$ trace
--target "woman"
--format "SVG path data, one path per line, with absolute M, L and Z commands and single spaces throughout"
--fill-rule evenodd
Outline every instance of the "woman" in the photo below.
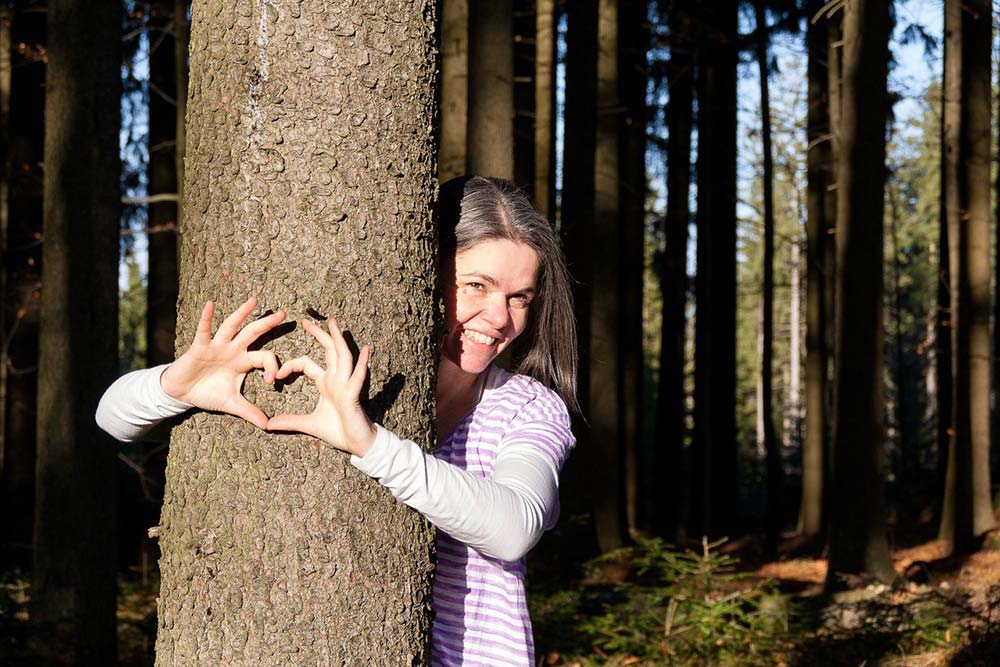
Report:
M 371 350 L 364 345 L 355 364 L 337 323 L 331 319 L 328 332 L 306 320 L 302 326 L 324 348 L 326 367 L 305 356 L 280 364 L 272 352 L 246 348 L 285 318 L 280 311 L 239 329 L 257 303 L 253 297 L 225 320 L 212 338 L 213 303 L 205 305 L 192 346 L 171 365 L 125 375 L 107 390 L 96 415 L 101 427 L 121 440 L 137 440 L 161 420 L 194 407 L 237 415 L 266 430 L 305 432 L 351 454 L 351 463 L 383 485 L 398 499 L 422 513 L 438 528 L 437 563 L 432 600 L 435 616 L 432 634 L 433 665 L 533 665 L 533 642 L 524 593 L 525 554 L 558 516 L 558 474 L 574 443 L 567 406 L 575 410 L 576 342 L 569 279 L 557 238 L 548 223 L 508 181 L 471 176 L 442 186 L 439 236 L 446 316 L 437 376 L 437 448 L 433 456 L 369 420 L 358 399 Z M 321 398 L 310 415 L 279 414 L 269 419 L 239 394 L 244 377 L 253 368 L 263 369 L 267 383 L 301 372 L 316 384 Z M 519 372 L 515 375 L 493 365 L 495 358 L 510 347 Z

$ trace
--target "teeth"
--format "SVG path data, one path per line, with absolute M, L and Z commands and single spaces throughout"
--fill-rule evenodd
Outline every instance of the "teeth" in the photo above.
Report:
M 466 337 L 475 342 L 486 345 L 492 344 L 496 339 L 471 330 L 463 330 Z

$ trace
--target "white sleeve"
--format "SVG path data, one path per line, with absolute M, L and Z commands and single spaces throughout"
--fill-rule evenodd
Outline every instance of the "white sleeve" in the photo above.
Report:
M 558 503 L 558 468 L 550 459 L 536 448 L 524 443 L 513 442 L 503 447 L 498 454 L 492 479 L 479 477 L 422 451 L 416 443 L 402 439 L 379 425 L 375 443 L 364 457 L 351 456 L 352 464 L 384 485 L 395 498 L 418 511 L 438 528 L 486 556 L 512 561 L 521 559 L 539 539 Z
M 95 417 L 98 425 L 105 431 L 120 441 L 130 442 L 142 439 L 163 420 L 185 412 L 193 406 L 173 398 L 164 391 L 160 384 L 160 376 L 169 364 L 165 364 L 148 369 L 131 372 L 119 378 L 106 390 L 99 403 Z

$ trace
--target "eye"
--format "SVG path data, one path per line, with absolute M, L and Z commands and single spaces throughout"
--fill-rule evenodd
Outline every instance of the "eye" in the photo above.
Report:
M 481 293 L 485 291 L 485 286 L 481 283 L 472 281 L 472 282 L 465 283 L 465 287 L 469 292 L 476 293 Z
M 515 295 L 510 298 L 510 303 L 511 307 L 518 309 L 522 309 L 527 308 L 531 301 L 530 297 L 526 295 Z

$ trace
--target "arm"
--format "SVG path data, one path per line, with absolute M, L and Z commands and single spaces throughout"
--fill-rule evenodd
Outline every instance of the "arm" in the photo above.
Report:
M 364 457 L 352 456 L 351 461 L 356 467 L 379 481 L 397 499 L 420 512 L 438 528 L 485 555 L 507 561 L 519 560 L 533 547 L 549 524 L 557 506 L 559 461 L 554 461 L 532 439 L 542 439 L 562 450 L 572 442 L 572 435 L 555 424 L 536 422 L 531 425 L 531 437 L 518 437 L 503 446 L 498 453 L 492 478 L 479 477 L 422 451 L 414 442 L 404 440 L 380 426 L 373 446 Z
M 210 334 L 215 305 L 210 301 L 204 306 L 192 345 L 173 364 L 128 374 L 112 384 L 101 400 L 96 415 L 97 423 L 107 432 L 120 440 L 130 441 L 143 438 L 163 419 L 179 414 L 192 407 L 235 415 L 263 428 L 268 424 L 266 415 L 242 396 L 241 388 L 246 375 L 254 368 L 263 369 L 265 382 L 272 383 L 278 368 L 277 359 L 272 351 L 247 349 L 259 337 L 282 322 L 285 314 L 280 310 L 240 328 L 258 302 L 253 296 L 223 321 L 215 335 Z
M 160 378 L 167 365 L 162 365 L 153 368 L 131 372 L 121 377 L 112 384 L 101 398 L 96 414 L 96 421 L 101 428 L 118 440 L 125 442 L 131 442 L 143 439 L 163 420 L 181 414 L 191 408 L 191 404 L 172 398 L 162 389 Z

